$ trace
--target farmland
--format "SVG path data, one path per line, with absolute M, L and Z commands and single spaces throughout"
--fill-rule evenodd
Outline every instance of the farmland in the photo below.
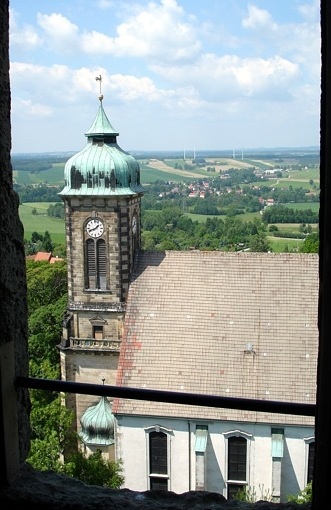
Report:
M 52 239 L 55 243 L 63 244 L 65 239 L 65 228 L 63 220 L 51 217 L 47 215 L 47 210 L 51 203 L 41 202 L 34 203 L 24 203 L 19 206 L 19 215 L 24 228 L 24 235 L 25 239 L 31 239 L 32 232 L 37 232 L 43 235 L 47 230 L 50 234 Z
M 193 211 L 198 199 L 198 194 L 193 200 L 189 198 L 189 191 L 195 186 L 199 191 L 201 196 L 205 196 L 205 191 L 215 202 L 216 192 L 212 188 L 216 182 L 222 182 L 223 187 L 216 193 L 228 193 L 226 199 L 231 202 L 231 195 L 236 202 L 228 204 L 224 212 L 220 211 L 216 216 L 221 219 L 227 217 L 227 208 L 237 209 L 240 214 L 239 218 L 243 222 L 261 219 L 261 211 L 239 210 L 244 207 L 238 204 L 238 191 L 245 189 L 255 190 L 262 189 L 264 194 L 270 196 L 271 192 L 277 197 L 285 194 L 298 192 L 305 196 L 303 201 L 285 199 L 285 206 L 296 211 L 309 209 L 318 214 L 319 206 L 319 167 L 318 154 L 305 154 L 295 157 L 293 155 L 277 154 L 259 158 L 256 154 L 244 159 L 237 159 L 215 155 L 208 157 L 192 159 L 184 159 L 178 155 L 171 157 L 140 157 L 141 181 L 146 190 L 142 205 L 149 203 L 148 196 L 153 188 L 154 194 L 158 183 L 168 183 L 169 190 L 158 194 L 158 208 L 163 207 L 162 203 L 169 205 L 169 192 L 175 204 L 180 204 L 185 215 L 193 221 L 202 223 L 216 214 L 198 214 Z M 23 164 L 18 157 L 13 159 L 13 176 L 17 190 L 35 190 L 35 194 L 42 189 L 50 191 L 54 186 L 53 201 L 59 201 L 57 194 L 64 184 L 64 172 L 65 158 L 61 157 L 44 156 L 40 159 L 38 155 L 26 157 Z M 47 230 L 55 243 L 64 243 L 65 233 L 63 220 L 48 216 L 47 209 L 52 202 L 38 202 L 39 198 L 34 198 L 30 201 L 25 201 L 20 205 L 19 212 L 24 229 L 26 239 L 30 239 L 32 232 L 43 233 Z M 302 240 L 288 237 L 284 238 L 276 237 L 269 231 L 268 238 L 274 251 L 281 251 L 285 249 L 297 249 Z M 286 236 L 297 235 L 301 228 L 300 224 L 283 224 L 275 224 Z M 231 179 L 235 172 L 237 177 L 254 168 L 258 178 L 255 182 L 246 182 L 244 178 L 236 184 Z M 226 187 L 227 182 L 231 183 L 232 194 Z M 317 231 L 318 224 L 313 224 L 310 229 Z M 176 185 L 179 190 L 175 197 L 173 190 Z

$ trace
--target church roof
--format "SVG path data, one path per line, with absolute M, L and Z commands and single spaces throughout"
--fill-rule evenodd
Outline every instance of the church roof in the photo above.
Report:
M 130 387 L 234 397 L 315 404 L 318 342 L 318 254 L 293 254 L 168 251 L 140 253 L 128 296 L 124 334 L 119 363 L 117 385 Z M 179 418 L 240 420 L 271 423 L 312 424 L 314 420 L 309 417 L 213 408 L 125 399 L 114 399 L 113 408 L 114 415 L 175 416 Z
M 65 187 L 59 194 L 63 196 L 103 196 L 134 195 L 142 193 L 144 190 L 140 183 L 140 167 L 138 162 L 133 156 L 121 149 L 117 143 L 118 132 L 116 132 L 109 121 L 102 104 L 103 96 L 99 96 L 100 104 L 95 119 L 90 128 L 85 134 L 87 138 L 87 143 L 83 149 L 68 160 L 64 169 Z
M 81 429 L 80 436 L 85 444 L 104 445 L 110 445 L 114 443 L 114 419 L 110 402 L 108 401 L 106 397 L 102 397 L 97 405 L 89 407 L 82 416 L 80 420 L 81 424 Z

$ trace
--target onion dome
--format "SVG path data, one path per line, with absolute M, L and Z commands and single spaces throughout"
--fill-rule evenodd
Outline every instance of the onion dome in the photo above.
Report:
M 142 193 L 144 190 L 140 183 L 140 167 L 138 161 L 131 155 L 121 149 L 117 143 L 118 132 L 116 132 L 109 121 L 102 105 L 103 95 L 99 94 L 100 105 L 93 124 L 85 134 L 87 138 L 87 144 L 81 151 L 71 157 L 67 162 L 64 169 L 65 187 L 58 195 L 65 196 L 105 196 L 134 195 Z
M 100 402 L 96 405 L 89 407 L 82 416 L 80 420 L 81 426 L 80 436 L 83 442 L 87 445 L 102 445 L 107 446 L 115 443 L 114 436 L 115 420 L 110 402 L 108 401 L 106 397 L 101 397 Z

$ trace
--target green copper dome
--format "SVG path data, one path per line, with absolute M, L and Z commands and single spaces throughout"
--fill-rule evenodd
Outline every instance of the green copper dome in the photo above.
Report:
M 140 183 L 140 165 L 134 157 L 120 148 L 116 139 L 119 133 L 114 130 L 107 117 L 102 104 L 103 95 L 99 95 L 100 105 L 95 119 L 91 127 L 85 134 L 87 138 L 87 144 L 83 149 L 68 160 L 64 169 L 65 187 L 59 194 L 63 196 L 101 196 L 134 195 L 142 193 L 144 190 Z
M 115 443 L 114 437 L 115 419 L 112 413 L 111 405 L 106 397 L 101 397 L 100 402 L 96 405 L 88 408 L 82 416 L 80 420 L 81 426 L 80 436 L 84 443 L 88 445 L 110 445 Z

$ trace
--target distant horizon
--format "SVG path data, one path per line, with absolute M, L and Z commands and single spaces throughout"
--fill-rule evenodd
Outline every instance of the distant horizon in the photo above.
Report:
M 237 156 L 241 156 L 242 154 L 254 152 L 271 152 L 276 151 L 280 152 L 303 151 L 319 151 L 321 146 L 315 145 L 309 145 L 307 146 L 291 146 L 257 147 L 230 149 L 190 149 L 177 150 L 157 149 L 153 150 L 143 149 L 135 149 L 127 150 L 124 152 L 139 154 L 139 153 L 154 154 L 160 153 L 181 154 L 185 152 L 187 157 L 191 157 L 195 152 L 195 157 L 201 153 L 228 153 L 231 160 L 234 154 L 238 160 Z M 77 154 L 81 149 L 77 150 L 52 151 L 34 152 L 11 152 L 11 156 L 23 156 L 62 155 Z

